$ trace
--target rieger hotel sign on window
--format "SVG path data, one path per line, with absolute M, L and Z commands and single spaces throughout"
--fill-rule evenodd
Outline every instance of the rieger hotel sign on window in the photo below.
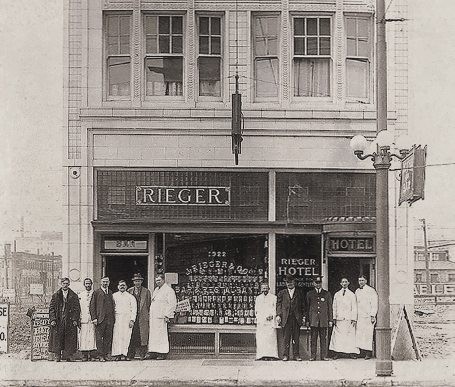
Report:
M 230 187 L 193 186 L 136 186 L 136 205 L 183 205 L 206 206 L 230 206 Z

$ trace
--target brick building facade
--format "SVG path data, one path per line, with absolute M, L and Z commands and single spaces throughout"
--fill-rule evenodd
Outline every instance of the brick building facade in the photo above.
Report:
M 195 283 L 216 275 L 224 290 L 234 286 L 226 278 L 238 276 L 238 284 L 248 294 L 255 294 L 254 281 L 268 280 L 273 290 L 281 287 L 284 273 L 296 273 L 300 286 L 307 288 L 313 276 L 323 274 L 326 287 L 335 291 L 342 275 L 350 277 L 354 290 L 358 274 L 364 273 L 375 283 L 375 179 L 371 163 L 358 161 L 349 148 L 349 139 L 359 133 L 368 137 L 376 136 L 374 36 L 374 2 L 370 0 L 268 0 L 232 1 L 66 0 L 65 236 L 63 274 L 78 282 L 88 275 L 98 283 L 102 274 L 129 279 L 134 271 L 141 271 L 151 287 L 154 274 L 163 270 L 181 298 L 191 295 L 195 313 L 185 317 L 185 323 L 218 323 L 222 314 L 228 324 L 251 325 L 249 299 L 192 294 Z M 397 205 L 397 177 L 390 173 L 391 301 L 395 310 L 401 304 L 413 305 L 413 244 L 407 231 L 410 208 Z M 397 136 L 408 131 L 407 22 L 388 24 L 389 129 Z M 231 148 L 231 95 L 235 89 L 235 75 L 242 95 L 244 126 L 240 166 L 235 166 Z M 407 0 L 394 0 L 387 16 L 407 18 Z M 234 301 L 243 315 L 226 316 Z

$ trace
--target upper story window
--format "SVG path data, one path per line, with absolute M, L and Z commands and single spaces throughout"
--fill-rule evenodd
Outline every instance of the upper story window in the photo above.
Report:
M 331 17 L 315 17 L 294 17 L 293 22 L 293 72 L 294 96 L 299 97 L 329 97 L 331 94 L 331 48 L 332 44 L 331 31 Z
M 147 96 L 183 96 L 183 71 L 184 35 L 183 16 L 146 15 L 144 20 L 145 26 L 145 62 L 146 84 L 145 92 Z
M 198 53 L 199 96 L 217 97 L 221 97 L 222 75 L 222 19 L 218 16 L 199 16 L 198 21 L 199 48 Z
M 107 96 L 111 99 L 124 99 L 131 96 L 131 56 L 130 52 L 131 20 L 131 15 L 107 15 L 105 20 L 106 24 L 106 56 Z
M 415 281 L 416 283 L 420 283 L 423 282 L 422 274 L 415 274 Z
M 430 281 L 431 283 L 435 283 L 439 282 L 439 278 L 438 274 L 430 274 Z
M 267 99 L 275 99 L 278 97 L 279 83 L 279 27 L 280 23 L 279 15 L 262 15 L 255 15 L 253 19 L 253 60 L 254 66 L 253 70 L 254 86 L 254 95 L 256 100 Z
M 370 65 L 372 52 L 371 29 L 371 22 L 369 17 L 346 17 L 346 37 L 347 41 L 346 72 L 346 97 L 351 98 L 368 99 L 370 88 Z

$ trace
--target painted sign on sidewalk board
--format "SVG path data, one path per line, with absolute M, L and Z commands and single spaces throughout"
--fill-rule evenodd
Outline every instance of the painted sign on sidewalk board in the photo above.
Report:
M 31 361 L 37 360 L 48 359 L 49 353 L 48 351 L 49 335 L 50 328 L 49 313 L 47 309 L 38 309 L 32 314 L 31 329 Z

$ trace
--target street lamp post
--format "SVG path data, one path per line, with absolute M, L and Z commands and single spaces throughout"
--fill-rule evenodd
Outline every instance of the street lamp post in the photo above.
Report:
M 391 151 L 392 138 L 388 131 L 384 130 L 379 132 L 376 138 L 370 145 L 365 137 L 359 135 L 352 138 L 350 145 L 356 155 L 361 161 L 370 158 L 376 171 L 376 241 L 377 289 L 379 302 L 376 330 L 376 376 L 388 376 L 392 375 L 393 369 L 391 357 L 390 295 L 389 239 L 388 198 L 388 172 L 393 158 L 402 159 L 407 155 L 408 150 L 404 149 L 400 149 L 398 155 Z

